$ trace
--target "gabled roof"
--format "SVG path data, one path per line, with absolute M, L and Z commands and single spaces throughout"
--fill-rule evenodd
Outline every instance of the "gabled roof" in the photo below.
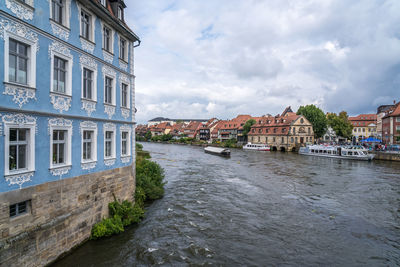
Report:
M 394 105 L 391 109 L 389 109 L 384 117 L 385 118 L 387 117 L 400 116 L 400 102 L 398 102 L 398 103 Z

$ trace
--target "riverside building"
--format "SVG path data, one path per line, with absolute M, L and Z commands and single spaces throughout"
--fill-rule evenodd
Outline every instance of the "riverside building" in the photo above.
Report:
M 314 143 L 314 134 L 312 124 L 302 115 L 298 115 L 291 110 L 291 107 L 287 107 L 281 115 L 273 116 L 266 116 L 259 118 L 257 122 L 252 126 L 250 131 L 248 134 L 248 142 L 255 144 L 266 144 L 271 147 L 272 151 L 280 150 L 281 151 L 293 151 L 298 150 L 300 146 L 305 146 L 307 143 L 310 144 Z
M 2 81 L 0 88 L 0 265 L 45 265 L 89 237 L 92 225 L 108 214 L 108 203 L 113 201 L 113 194 L 119 199 L 132 199 L 135 186 L 134 169 L 135 137 L 134 66 L 134 48 L 140 44 L 139 38 L 125 23 L 125 4 L 122 0 L 5 0 L 0 2 L 0 76 Z

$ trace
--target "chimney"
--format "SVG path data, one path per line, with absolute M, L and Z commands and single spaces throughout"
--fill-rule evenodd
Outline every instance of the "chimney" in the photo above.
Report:
M 396 104 L 396 100 L 394 100 L 393 102 L 394 106 Z

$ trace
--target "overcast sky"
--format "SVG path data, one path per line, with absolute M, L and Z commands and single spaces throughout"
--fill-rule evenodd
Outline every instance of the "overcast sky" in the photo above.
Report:
M 375 112 L 378 105 L 393 103 L 393 99 L 400 100 L 400 0 L 392 0 L 236 0 L 125 0 L 128 6 L 126 15 L 129 25 L 140 37 L 143 43 L 135 51 L 137 121 L 141 123 L 158 116 L 173 118 L 207 118 L 216 117 L 222 119 L 232 118 L 239 114 L 261 115 L 269 113 L 275 115 L 282 112 L 285 107 L 291 105 L 295 112 L 300 105 L 315 104 L 327 112 L 338 112 L 345 110 L 352 115 Z

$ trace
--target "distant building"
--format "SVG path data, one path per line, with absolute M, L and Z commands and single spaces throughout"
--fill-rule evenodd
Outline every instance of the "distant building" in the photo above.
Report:
M 389 111 L 395 106 L 396 103 L 395 100 L 393 105 L 382 105 L 378 107 L 377 112 L 377 137 L 382 139 L 382 119 L 386 114 Z
M 387 111 L 386 115 L 382 118 L 382 132 L 383 142 L 387 144 L 400 144 L 400 102 L 399 102 Z
M 253 118 L 249 115 L 238 115 L 237 117 L 222 124 L 221 125 L 218 132 L 218 139 L 221 141 L 225 141 L 230 139 L 234 139 L 238 140 L 238 138 L 242 137 L 242 135 L 243 127 L 247 120 Z M 240 136 L 237 135 L 240 134 Z
M 353 117 L 349 117 L 349 121 L 352 123 L 353 127 L 353 141 L 360 141 L 363 139 L 370 137 L 377 137 L 377 115 L 375 114 L 360 114 L 360 115 Z
M 303 146 L 307 143 L 314 143 L 314 134 L 312 124 L 302 115 L 298 115 L 292 111 L 289 106 L 281 115 L 273 116 L 265 116 L 258 120 L 256 124 L 252 126 L 250 131 L 248 134 L 248 141 L 255 144 L 266 144 L 270 146 L 271 150 L 292 151 L 296 150 L 299 146 Z
M 186 124 L 188 124 L 193 121 L 205 123 L 209 120 L 205 119 L 172 119 L 160 117 L 159 117 L 149 120 L 147 125 L 150 126 L 156 125 L 162 123 L 168 123 L 171 125 L 173 125 L 178 122 L 182 122 Z

